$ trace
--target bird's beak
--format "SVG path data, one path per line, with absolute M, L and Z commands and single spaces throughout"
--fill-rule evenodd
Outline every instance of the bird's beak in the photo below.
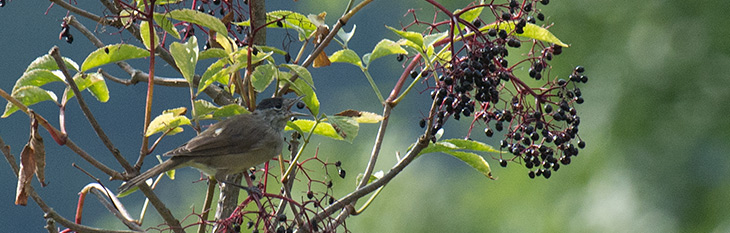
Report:
M 291 99 L 291 101 L 289 104 L 288 108 L 290 109 L 295 105 L 301 101 L 304 97 L 305 96 L 298 96 L 297 98 Z M 309 116 L 310 114 L 303 113 L 294 111 L 290 111 L 290 117 L 301 116 Z

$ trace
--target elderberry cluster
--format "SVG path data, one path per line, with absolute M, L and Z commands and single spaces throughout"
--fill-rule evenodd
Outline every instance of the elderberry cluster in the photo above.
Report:
M 464 39 L 462 44 L 453 43 L 449 46 L 460 47 L 450 61 L 434 66 L 435 86 L 430 96 L 438 104 L 438 111 L 432 127 L 434 133 L 443 127 L 446 120 L 451 117 L 458 121 L 461 117 L 475 116 L 470 129 L 478 125 L 485 125 L 484 131 L 487 137 L 493 137 L 497 131 L 505 136 L 499 145 L 501 152 L 499 162 L 503 168 L 511 162 L 520 164 L 530 170 L 528 174 L 531 179 L 536 176 L 551 177 L 552 172 L 558 171 L 560 167 L 571 163 L 571 158 L 579 154 L 579 149 L 585 148 L 585 143 L 578 135 L 580 117 L 574 105 L 583 103 L 584 99 L 578 84 L 587 82 L 588 78 L 583 74 L 585 70 L 582 66 L 578 66 L 568 75 L 551 77 L 551 67 L 549 63 L 554 57 L 562 53 L 562 46 L 520 37 L 527 23 L 536 23 L 535 19 L 544 20 L 545 16 L 537 9 L 538 3 L 547 4 L 548 0 L 536 0 L 522 3 L 512 0 L 508 4 L 498 5 L 504 9 L 501 13 L 495 12 L 498 23 L 515 22 L 512 30 L 493 28 L 488 30 L 483 34 L 476 33 L 473 37 Z M 507 59 L 511 50 L 521 47 L 523 43 L 531 43 L 529 52 L 512 52 L 523 58 L 511 65 Z M 478 19 L 471 23 L 476 29 L 483 23 Z M 425 120 L 419 123 L 425 128 Z

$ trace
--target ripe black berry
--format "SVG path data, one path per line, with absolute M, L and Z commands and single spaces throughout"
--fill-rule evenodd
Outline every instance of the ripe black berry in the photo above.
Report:
M 346 173 L 344 169 L 339 169 L 338 171 L 338 175 L 342 178 L 344 179 L 346 175 Z
M 485 128 L 485 130 L 484 130 L 487 137 L 492 137 L 494 133 L 490 128 Z
M 396 58 L 398 62 L 402 62 L 404 60 L 405 56 L 404 54 L 398 54 Z
M 499 159 L 499 163 L 501 167 L 506 167 L 508 163 L 507 162 L 507 161 L 503 159 Z
M 306 193 L 308 199 L 312 199 L 314 196 L 314 195 L 312 191 L 308 191 L 307 194 Z
M 583 149 L 585 146 L 585 141 L 581 140 L 579 140 L 578 145 L 579 148 Z
M 497 34 L 497 30 L 493 28 L 492 28 L 488 30 L 488 35 L 492 37 L 495 37 Z
M 481 21 L 478 19 L 474 20 L 472 23 L 475 27 L 479 28 L 481 25 Z
M 551 177 L 551 171 L 546 169 L 546 170 L 543 171 L 542 174 L 543 172 L 543 176 L 546 180 L 547 179 Z
M 411 71 L 410 74 L 411 78 L 415 78 L 414 79 L 418 76 L 419 73 L 415 71 Z
M 583 66 L 576 66 L 574 70 L 575 72 L 579 73 L 583 73 L 585 70 Z
M 507 20 L 511 19 L 512 15 L 511 14 L 507 12 L 503 12 L 501 16 L 501 17 L 503 20 Z
M 550 4 L 548 3 L 551 1 L 547 0 L 541 0 L 540 3 L 541 3 L 544 5 Z
M 528 174 L 529 177 L 533 179 L 534 179 L 536 175 L 534 171 L 529 171 Z
M 537 19 L 541 21 L 544 21 L 545 18 L 544 13 L 543 15 L 540 11 L 537 15 Z

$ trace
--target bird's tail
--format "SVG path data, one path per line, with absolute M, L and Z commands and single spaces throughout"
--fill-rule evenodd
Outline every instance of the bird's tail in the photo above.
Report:
M 150 178 L 154 177 L 160 174 L 169 170 L 173 169 L 180 164 L 180 163 L 172 159 L 168 160 L 154 167 L 135 177 L 134 177 L 123 184 L 118 188 L 119 193 L 123 193 L 129 189 L 138 185 Z

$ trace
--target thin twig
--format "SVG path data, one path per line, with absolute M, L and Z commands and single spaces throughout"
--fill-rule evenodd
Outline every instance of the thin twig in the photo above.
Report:
M 100 125 L 89 108 L 81 94 L 79 89 L 72 77 L 69 73 L 61 56 L 58 47 L 56 45 L 51 49 L 50 54 L 54 59 L 65 77 L 67 84 L 72 90 L 82 111 L 91 125 L 97 135 L 114 157 L 128 173 L 134 170 L 129 163 L 123 157 L 117 148 L 113 144 Z
M 78 8 L 62 0 L 49 0 L 53 3 L 81 16 L 88 18 L 94 21 L 103 25 L 111 25 L 113 21 L 105 19 L 92 13 L 87 11 L 80 8 Z
M 103 233 L 129 233 L 140 232 L 138 231 L 120 231 L 110 230 L 95 228 L 77 224 L 65 218 L 64 218 L 54 211 L 51 207 L 47 205 L 34 189 L 32 186 L 29 186 L 28 191 L 29 195 L 34 201 L 45 213 L 44 218 L 51 219 L 72 230 L 78 232 Z M 3 154 L 10 165 L 16 177 L 20 169 L 19 168 L 15 160 L 14 156 L 11 155 L 9 146 L 5 145 L 1 137 L 0 139 L 0 150 L 2 150 Z

